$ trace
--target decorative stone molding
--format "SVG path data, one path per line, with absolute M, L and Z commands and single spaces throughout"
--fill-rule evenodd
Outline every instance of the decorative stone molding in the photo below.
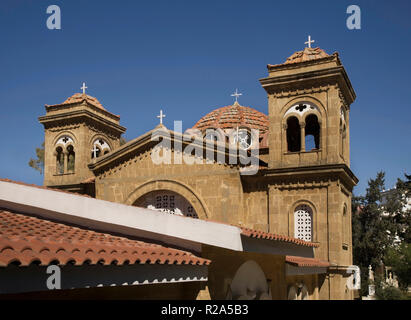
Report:
M 75 125 L 57 126 L 55 126 L 51 128 L 48 128 L 49 131 L 52 132 L 71 131 L 70 130 L 78 129 L 80 127 L 80 123 L 79 123 Z
M 326 92 L 330 89 L 330 85 L 326 86 L 324 86 L 305 88 L 301 88 L 287 91 L 283 90 L 276 92 L 272 93 L 271 97 L 276 98 L 287 98 L 295 96 L 311 94 L 315 93 Z

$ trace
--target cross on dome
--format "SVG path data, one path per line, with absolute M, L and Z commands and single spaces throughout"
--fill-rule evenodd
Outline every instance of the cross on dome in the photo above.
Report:
M 311 37 L 309 34 L 308 39 L 309 40 L 304 43 L 309 45 L 308 46 L 310 49 L 311 47 L 311 43 L 314 43 L 316 41 L 312 40 L 311 41 Z
M 84 95 L 85 93 L 85 89 L 89 88 L 85 85 L 85 82 L 83 82 L 83 84 L 81 88 L 79 89 L 82 89 L 83 93 Z
M 167 117 L 166 116 L 165 113 L 164 115 L 162 110 L 160 110 L 160 115 L 159 115 L 156 117 L 160 119 L 160 124 L 163 124 L 163 118 Z
M 233 94 L 230 95 L 235 97 L 235 102 L 238 102 L 238 97 L 242 95 L 243 94 L 239 93 L 237 87 L 235 91 Z

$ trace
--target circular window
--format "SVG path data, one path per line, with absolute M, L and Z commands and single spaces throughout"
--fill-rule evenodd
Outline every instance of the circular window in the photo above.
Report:
M 239 147 L 245 150 L 249 149 L 252 146 L 253 142 L 252 136 L 250 132 L 246 129 L 239 129 L 235 131 L 234 130 L 233 136 L 234 140 L 233 138 L 234 143 L 239 145 Z

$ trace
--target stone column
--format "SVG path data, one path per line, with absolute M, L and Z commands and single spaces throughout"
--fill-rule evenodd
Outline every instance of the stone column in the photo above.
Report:
M 64 152 L 63 150 L 64 164 L 64 169 L 63 173 L 67 173 L 68 171 L 68 152 L 66 149 Z
M 301 122 L 300 125 L 301 143 L 301 147 L 300 151 L 302 152 L 305 151 L 305 122 Z
M 284 153 L 288 151 L 287 138 L 287 130 L 288 126 L 287 123 L 283 123 L 282 128 L 281 137 L 282 135 L 282 140 L 281 157 L 281 161 Z

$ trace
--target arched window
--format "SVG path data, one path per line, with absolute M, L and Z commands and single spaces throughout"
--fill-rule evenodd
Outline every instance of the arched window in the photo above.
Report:
M 306 117 L 305 123 L 306 121 L 305 134 L 305 149 L 306 151 L 310 151 L 314 149 L 319 149 L 320 139 L 320 128 L 317 116 L 313 114 L 311 114 Z
M 60 146 L 56 148 L 56 173 L 59 174 L 63 174 L 64 172 L 64 155 L 62 147 L 60 147 Z
M 287 139 L 287 150 L 290 152 L 297 152 L 301 150 L 301 134 L 300 129 L 299 122 L 297 118 L 293 116 L 292 116 L 287 119 L 287 127 L 286 131 Z
M 182 215 L 194 218 L 198 218 L 197 214 L 190 202 L 183 197 L 177 193 L 170 191 L 164 190 L 160 190 L 151 192 L 145 195 L 136 202 L 135 205 L 171 214 Z
M 70 144 L 67 148 L 67 154 L 68 158 L 67 169 L 68 172 L 74 172 L 75 170 L 75 156 L 74 147 L 71 145 Z
M 91 157 L 92 159 L 97 158 L 110 152 L 111 150 L 109 144 L 103 139 L 99 138 L 94 141 L 93 144 L 91 151 Z
M 72 137 L 68 135 L 63 135 L 58 138 L 55 144 L 56 150 L 55 148 L 56 166 L 56 174 L 63 174 L 71 172 L 74 172 L 75 162 L 74 141 Z
M 305 205 L 300 205 L 295 209 L 294 216 L 294 222 L 295 238 L 297 238 L 306 241 L 312 241 L 312 210 L 309 206 L 304 204 Z
M 254 143 L 252 134 L 248 128 L 240 128 L 236 127 L 238 128 L 233 129 L 231 133 L 232 137 L 230 140 L 240 148 L 246 150 L 250 148 L 253 144 Z

